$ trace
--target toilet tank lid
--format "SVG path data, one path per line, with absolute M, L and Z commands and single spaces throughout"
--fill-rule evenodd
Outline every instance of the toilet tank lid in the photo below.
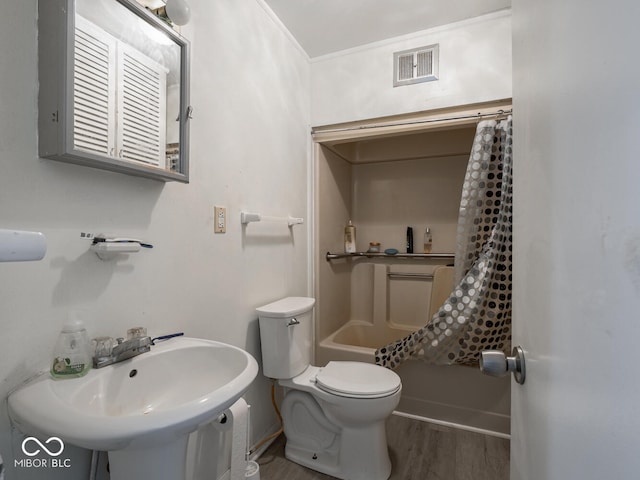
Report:
M 277 318 L 284 318 L 294 316 L 310 310 L 315 303 L 315 299 L 308 297 L 287 297 L 282 299 L 257 308 L 256 311 L 260 317 Z

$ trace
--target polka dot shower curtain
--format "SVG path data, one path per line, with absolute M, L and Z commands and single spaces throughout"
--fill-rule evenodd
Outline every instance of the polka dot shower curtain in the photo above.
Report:
M 478 124 L 464 183 L 459 214 L 455 263 L 454 290 L 425 327 L 408 336 L 376 351 L 376 363 L 393 369 L 410 358 L 418 358 L 432 364 L 445 365 L 477 365 L 481 350 L 489 349 L 500 350 L 510 354 L 511 331 L 512 230 L 512 117 L 501 121 L 485 120 Z

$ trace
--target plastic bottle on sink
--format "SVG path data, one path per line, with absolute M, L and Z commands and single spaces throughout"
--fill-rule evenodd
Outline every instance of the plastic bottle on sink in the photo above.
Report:
M 81 320 L 72 317 L 63 327 L 60 333 L 54 349 L 54 353 L 51 368 L 51 375 L 55 378 L 76 378 L 86 375 L 92 366 L 92 357 L 87 332 Z

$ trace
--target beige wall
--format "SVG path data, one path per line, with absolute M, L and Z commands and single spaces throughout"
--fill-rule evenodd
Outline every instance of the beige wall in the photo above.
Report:
M 354 153 L 357 163 L 348 162 L 329 149 L 319 145 L 316 150 L 317 287 L 316 334 L 319 342 L 352 318 L 371 322 L 373 311 L 373 269 L 364 264 L 371 260 L 336 260 L 328 262 L 323 258 L 327 251 L 344 252 L 344 227 L 350 218 L 357 227 L 357 251 L 366 251 L 371 241 L 381 242 L 383 248 L 394 248 L 405 253 L 407 225 L 414 228 L 414 252 L 421 252 L 425 228 L 429 225 L 433 233 L 433 253 L 452 253 L 455 249 L 455 238 L 460 195 L 474 130 L 464 129 L 451 136 L 451 132 L 425 133 L 358 142 L 339 146 Z M 403 325 L 422 326 L 426 320 L 430 287 L 429 282 L 398 279 L 390 283 L 388 303 L 392 321 Z M 430 273 L 438 262 L 423 260 L 398 260 L 398 270 Z M 449 147 L 433 149 L 434 138 L 441 143 L 443 138 L 449 140 Z M 451 156 L 443 156 L 447 151 L 456 153 Z M 375 260 L 389 264 L 392 260 Z M 467 133 L 461 137 L 459 132 Z
M 350 265 L 347 261 L 329 262 L 324 259 L 326 252 L 342 252 L 344 248 L 344 228 L 352 214 L 352 165 L 322 146 L 316 145 L 316 163 L 315 212 L 317 240 L 315 265 L 316 275 L 316 295 L 317 301 L 315 312 L 316 338 L 320 340 L 339 327 L 349 315 L 350 291 Z
M 462 156 L 393 161 L 381 163 L 353 165 L 353 219 L 357 226 L 358 232 L 357 250 L 366 251 L 371 240 L 381 242 L 383 248 L 395 248 L 402 252 L 406 252 L 406 226 L 412 226 L 414 233 L 414 253 L 420 253 L 426 225 L 430 226 L 433 236 L 433 253 L 448 253 L 454 251 L 458 212 L 463 181 L 469 154 Z

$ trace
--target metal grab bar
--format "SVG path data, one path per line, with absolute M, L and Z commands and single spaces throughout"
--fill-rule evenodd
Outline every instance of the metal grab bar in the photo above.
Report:
M 329 261 L 337 259 L 349 258 L 353 257 L 358 258 L 364 257 L 371 258 L 379 258 L 379 257 L 392 259 L 396 258 L 415 259 L 438 259 L 453 260 L 456 254 L 448 253 L 415 254 L 407 254 L 405 253 L 391 254 L 367 252 L 345 253 L 335 253 L 327 252 L 325 255 L 325 259 Z
M 429 280 L 433 280 L 434 276 L 433 274 L 410 273 L 400 272 L 388 272 L 387 275 L 390 278 L 409 278 Z

